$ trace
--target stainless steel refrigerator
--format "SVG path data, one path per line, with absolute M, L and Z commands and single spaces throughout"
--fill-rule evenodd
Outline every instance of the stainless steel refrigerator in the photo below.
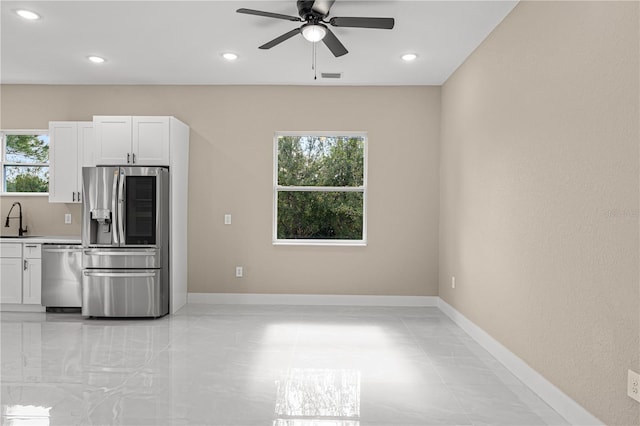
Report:
M 82 233 L 83 256 L 82 287 L 82 315 L 97 317 L 159 317 L 169 313 L 169 169 L 162 167 L 132 167 L 101 166 L 83 168 L 83 210 Z

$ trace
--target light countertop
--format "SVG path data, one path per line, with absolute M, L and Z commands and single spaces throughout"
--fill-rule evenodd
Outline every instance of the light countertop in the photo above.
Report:
M 73 236 L 26 236 L 21 238 L 7 238 L 3 236 L 0 236 L 0 242 L 30 243 L 53 244 L 81 244 L 81 238 Z

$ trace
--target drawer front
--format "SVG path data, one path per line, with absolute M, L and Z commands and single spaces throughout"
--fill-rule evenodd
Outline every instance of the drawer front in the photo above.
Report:
M 162 306 L 161 287 L 161 276 L 159 270 L 84 270 L 82 276 L 82 316 L 109 317 L 158 317 L 168 313 L 168 306 Z
M 87 249 L 83 250 L 83 268 L 119 268 L 144 269 L 161 268 L 161 251 L 154 249 L 111 249 L 105 248 L 103 249 Z
M 27 259 L 40 259 L 41 257 L 41 251 L 42 245 L 40 244 L 36 244 L 26 243 L 25 242 L 23 251 L 24 253 L 24 258 Z
M 4 243 L 0 243 L 0 257 L 5 258 L 22 258 L 22 243 L 8 243 L 2 242 Z

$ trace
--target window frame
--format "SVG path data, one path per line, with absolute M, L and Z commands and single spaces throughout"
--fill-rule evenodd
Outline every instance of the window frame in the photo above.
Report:
M 26 166 L 39 167 L 47 167 L 51 172 L 51 165 L 50 160 L 46 163 L 28 163 L 10 162 L 6 160 L 6 140 L 7 135 L 45 135 L 49 137 L 49 149 L 51 149 L 51 142 L 49 133 L 49 129 L 2 129 L 0 132 L 0 197 L 5 196 L 35 197 L 42 196 L 49 197 L 49 192 L 7 192 L 5 186 L 6 182 L 5 171 L 5 166 L 15 166 L 22 167 Z M 49 184 L 50 182 L 50 172 L 49 174 Z
M 368 175 L 368 133 L 364 131 L 279 131 L 274 133 L 273 146 L 273 200 L 272 245 L 277 246 L 367 246 L 367 205 L 368 193 L 367 189 Z M 297 137 L 309 136 L 314 137 L 362 137 L 364 142 L 363 153 L 363 184 L 359 186 L 340 187 L 314 186 L 286 186 L 278 185 L 278 138 L 286 136 Z M 277 235 L 278 215 L 278 192 L 358 192 L 363 194 L 363 218 L 362 239 L 358 240 L 338 239 L 279 239 Z

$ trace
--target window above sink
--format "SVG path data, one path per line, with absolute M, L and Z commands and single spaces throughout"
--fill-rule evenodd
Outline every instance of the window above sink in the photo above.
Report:
M 47 195 L 49 183 L 49 136 L 47 130 L 5 130 L 0 133 L 2 137 L 2 146 L 0 152 L 0 162 L 2 177 L 1 181 L 0 194 L 5 195 Z

